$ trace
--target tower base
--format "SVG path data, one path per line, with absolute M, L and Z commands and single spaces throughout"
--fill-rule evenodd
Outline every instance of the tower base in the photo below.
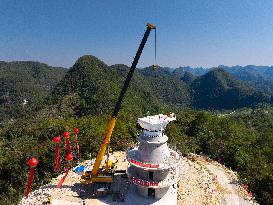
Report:
M 144 188 L 147 189 L 145 192 L 146 193 L 147 193 L 146 197 L 141 196 L 139 193 L 140 190 L 138 189 L 136 185 L 132 184 L 131 183 L 130 188 L 126 196 L 125 203 L 123 204 L 138 205 L 177 205 L 177 185 L 169 187 L 168 191 L 159 199 L 157 199 L 152 196 L 148 194 L 148 189 L 149 188 Z

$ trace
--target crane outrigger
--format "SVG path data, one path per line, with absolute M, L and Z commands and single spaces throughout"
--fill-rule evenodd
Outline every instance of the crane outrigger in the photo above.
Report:
M 114 165 L 113 165 L 111 160 L 107 160 L 105 165 L 103 169 L 100 169 L 101 163 L 105 154 L 106 151 L 109 146 L 111 137 L 118 115 L 119 112 L 121 108 L 122 104 L 124 98 L 135 70 L 140 57 L 147 40 L 151 31 L 152 30 L 157 28 L 152 24 L 148 22 L 146 30 L 142 39 L 141 44 L 140 44 L 135 57 L 125 81 L 121 91 L 117 102 L 116 103 L 114 110 L 108 123 L 107 129 L 106 130 L 103 136 L 102 145 L 101 143 L 100 149 L 97 155 L 92 171 L 87 171 L 83 174 L 81 178 L 81 182 L 86 183 L 94 183 L 98 182 L 105 183 L 112 183 L 113 181 L 114 169 Z

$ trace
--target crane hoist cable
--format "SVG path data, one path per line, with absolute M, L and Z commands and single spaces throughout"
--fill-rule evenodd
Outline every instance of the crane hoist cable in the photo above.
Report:
M 156 57 L 157 51 L 157 42 L 156 33 L 156 29 L 154 30 L 155 32 L 155 65 L 156 63 L 156 59 L 157 55 Z
M 158 29 L 154 29 L 154 33 L 155 31 L 154 36 L 154 42 L 155 40 L 154 45 L 154 65 L 153 63 L 152 68 L 153 70 L 157 69 L 158 65 L 157 64 L 157 43 L 156 30 Z

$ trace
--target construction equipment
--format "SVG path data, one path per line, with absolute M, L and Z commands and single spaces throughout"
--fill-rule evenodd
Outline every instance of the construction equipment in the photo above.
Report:
M 152 70 L 154 71 L 158 68 L 157 61 L 156 62 L 157 58 L 156 60 L 157 56 L 157 48 L 156 41 L 157 43 L 156 36 L 156 31 L 155 29 L 155 34 L 154 49 L 154 55 L 155 53 L 154 58 L 155 64 L 152 65 Z
M 107 148 L 109 148 L 109 145 L 113 129 L 114 129 L 118 114 L 121 108 L 122 103 L 131 80 L 135 70 L 143 49 L 148 38 L 151 30 L 156 29 L 156 28 L 153 24 L 149 23 L 148 22 L 147 27 L 142 40 L 128 74 L 125 81 L 123 86 L 111 117 L 104 135 L 103 134 L 103 138 L 101 146 L 96 158 L 92 171 L 87 171 L 82 175 L 81 180 L 82 183 L 92 183 L 96 182 L 107 183 L 112 183 L 113 181 L 114 169 L 114 165 L 112 161 L 111 160 L 110 161 L 108 155 L 107 158 L 106 163 L 104 167 L 100 168 L 101 164 Z

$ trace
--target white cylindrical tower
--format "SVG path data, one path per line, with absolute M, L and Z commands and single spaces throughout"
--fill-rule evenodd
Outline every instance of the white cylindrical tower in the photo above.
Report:
M 178 153 L 173 150 L 169 149 L 167 144 L 168 138 L 164 133 L 164 129 L 168 123 L 176 119 L 175 114 L 165 115 L 159 114 L 161 115 L 149 116 L 138 119 L 138 122 L 143 129 L 139 137 L 139 146 L 127 152 L 127 159 L 130 165 L 128 168 L 128 174 L 130 181 L 136 185 L 138 191 L 142 196 L 147 197 L 158 199 L 162 198 L 166 193 L 170 192 L 170 188 L 172 192 L 177 191 L 177 184 L 180 175 L 179 171 L 180 157 Z

